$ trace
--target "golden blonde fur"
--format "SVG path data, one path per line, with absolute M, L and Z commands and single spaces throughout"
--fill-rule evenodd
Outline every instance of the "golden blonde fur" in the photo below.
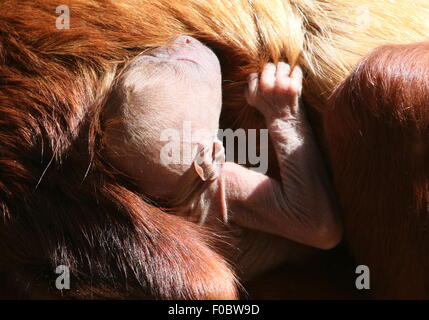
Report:
M 137 20 L 142 30 L 142 47 L 161 45 L 158 43 L 149 43 L 145 41 L 145 30 L 154 30 L 146 24 L 155 24 L 160 27 L 157 31 L 160 41 L 174 34 L 190 34 L 198 38 L 218 42 L 229 47 L 238 56 L 251 63 L 244 68 L 256 69 L 269 60 L 276 61 L 286 59 L 292 64 L 300 64 L 308 74 L 304 94 L 320 107 L 335 86 L 345 77 L 360 58 L 378 46 L 390 43 L 409 43 L 426 39 L 429 33 L 429 8 L 425 0 L 410 1 L 406 0 L 361 0 L 357 1 L 339 0 L 232 0 L 226 0 L 146 1 L 136 0 L 118 2 L 118 7 L 136 15 L 128 18 Z M 157 16 L 151 16 L 151 12 L 155 12 Z M 166 16 L 159 16 L 160 11 Z M 153 38 L 149 33 L 148 37 Z

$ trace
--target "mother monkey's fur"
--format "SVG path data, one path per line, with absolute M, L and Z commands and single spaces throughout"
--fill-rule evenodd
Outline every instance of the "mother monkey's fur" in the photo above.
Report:
M 61 1 L 70 8 L 70 30 L 60 30 L 55 27 L 57 1 L 2 1 L 0 9 L 0 211 L 3 217 L 0 223 L 0 269 L 24 297 L 153 298 L 237 298 L 237 286 L 234 273 L 217 250 L 220 239 L 214 239 L 204 231 L 173 216 L 167 215 L 143 201 L 132 186 L 101 157 L 101 113 L 105 98 L 116 73 L 124 63 L 146 49 L 163 45 L 177 35 L 188 34 L 204 41 L 215 50 L 222 63 L 224 78 L 224 113 L 220 125 L 231 128 L 262 128 L 262 117 L 246 105 L 242 95 L 247 75 L 258 70 L 267 61 L 285 59 L 292 65 L 299 63 L 307 74 L 303 97 L 309 107 L 323 112 L 327 97 L 361 57 L 377 46 L 388 42 L 401 43 L 424 39 L 429 30 L 425 0 L 376 1 L 360 0 L 352 4 L 345 0 L 319 1 L 302 0 L 236 1 L 232 9 L 231 1 L 209 0 Z M 71 267 L 71 290 L 55 290 L 55 269 L 59 264 Z M 353 252 L 359 252 L 359 232 L 348 234 L 347 203 L 345 207 L 346 237 Z M 373 243 L 372 250 L 384 250 L 383 244 Z M 271 162 L 271 175 L 277 176 L 276 164 Z M 388 245 L 395 247 L 395 241 L 402 240 L 393 235 Z M 334 167 L 334 176 L 341 174 L 341 167 Z M 368 226 L 356 224 L 353 230 Z M 361 262 L 376 265 L 377 260 Z M 395 255 L 390 256 L 393 265 L 397 259 Z M 357 258 L 366 259 L 362 252 Z

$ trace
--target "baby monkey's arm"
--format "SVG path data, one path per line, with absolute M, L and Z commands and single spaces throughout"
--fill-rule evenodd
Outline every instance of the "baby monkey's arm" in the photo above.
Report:
M 223 173 L 227 203 L 231 213 L 231 220 L 242 226 L 276 234 L 311 246 L 326 249 L 332 248 L 340 242 L 342 235 L 342 228 L 338 219 L 335 201 L 332 194 L 332 190 L 322 158 L 314 139 L 310 125 L 298 103 L 302 85 L 302 70 L 297 66 L 292 73 L 288 64 L 282 62 L 277 65 L 270 63 L 265 66 L 261 74 L 254 74 L 250 76 L 246 97 L 249 104 L 255 107 L 264 115 L 267 127 L 276 152 L 281 174 L 281 182 L 233 163 L 225 163 Z

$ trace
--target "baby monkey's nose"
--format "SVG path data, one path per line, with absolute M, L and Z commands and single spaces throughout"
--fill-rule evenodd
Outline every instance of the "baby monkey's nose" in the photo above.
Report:
M 190 44 L 195 44 L 200 42 L 196 39 L 190 36 L 180 36 L 176 38 L 175 38 L 173 42 L 177 44 L 185 45 Z

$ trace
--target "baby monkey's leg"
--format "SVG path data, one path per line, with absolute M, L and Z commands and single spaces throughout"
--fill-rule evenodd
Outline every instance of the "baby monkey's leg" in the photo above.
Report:
M 240 225 L 280 235 L 302 243 L 322 248 L 331 248 L 341 240 L 342 229 L 337 217 L 336 206 L 332 194 L 332 190 L 322 158 L 314 139 L 311 128 L 299 103 L 302 85 L 302 70 L 297 66 L 292 72 L 288 64 L 282 62 L 277 65 L 270 63 L 265 66 L 261 74 L 251 74 L 246 97 L 250 105 L 254 106 L 264 115 L 267 127 L 274 146 L 279 164 L 281 176 L 280 182 L 232 163 L 226 163 L 224 169 L 227 199 L 231 212 L 231 219 Z

